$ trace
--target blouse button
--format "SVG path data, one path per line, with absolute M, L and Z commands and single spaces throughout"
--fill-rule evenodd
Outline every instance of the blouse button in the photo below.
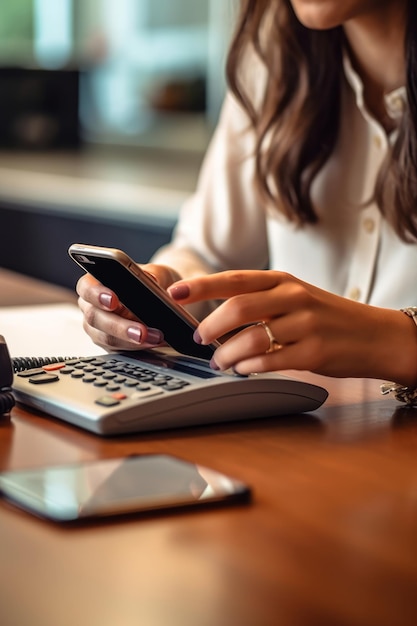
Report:
M 402 112 L 404 108 L 404 103 L 403 99 L 399 96 L 395 96 L 391 101 L 390 104 L 393 110 L 397 112 Z
M 363 224 L 365 231 L 370 234 L 374 231 L 375 227 L 375 222 L 373 218 L 366 218 L 365 220 L 364 218 Z
M 360 297 L 360 289 L 357 287 L 353 287 L 350 291 L 349 297 L 353 300 L 358 301 Z
M 382 141 L 380 136 L 378 135 L 374 135 L 373 140 L 375 145 L 377 149 L 381 149 L 382 145 Z

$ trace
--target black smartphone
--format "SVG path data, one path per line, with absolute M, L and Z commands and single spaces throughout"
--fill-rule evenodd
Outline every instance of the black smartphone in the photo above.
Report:
M 8 501 L 20 508 L 39 517 L 58 522 L 69 522 L 120 515 L 135 514 L 212 504 L 249 502 L 251 493 L 249 487 L 240 481 L 205 467 L 168 455 L 145 454 L 66 465 L 12 471 L 0 473 L 0 494 Z
M 72 244 L 69 248 L 68 252 L 71 258 L 85 271 L 92 275 L 117 295 L 124 306 L 128 309 L 146 325 L 161 330 L 167 343 L 179 353 L 189 356 L 210 360 L 219 343 L 215 343 L 205 346 L 197 345 L 193 339 L 193 334 L 198 325 L 198 321 L 183 307 L 175 302 L 163 288 L 157 284 L 153 278 L 145 272 L 125 253 L 118 249 L 93 246 L 82 244 Z

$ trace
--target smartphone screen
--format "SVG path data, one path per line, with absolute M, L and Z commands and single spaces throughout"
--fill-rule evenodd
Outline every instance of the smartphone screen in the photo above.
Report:
M 81 244 L 72 244 L 69 249 L 69 254 L 74 261 L 117 295 L 124 306 L 128 309 L 146 325 L 161 330 L 167 343 L 178 352 L 190 356 L 210 360 L 218 344 L 203 346 L 196 344 L 193 339 L 193 334 L 198 324 L 197 320 L 171 298 L 151 277 L 141 270 L 133 260 L 121 250 L 110 248 L 103 248 Z
M 240 502 L 249 501 L 250 490 L 244 483 L 212 470 L 169 455 L 134 455 L 123 458 L 109 459 L 70 465 L 48 467 L 0 473 L 0 495 L 20 508 L 41 517 L 60 522 L 71 522 L 84 519 L 162 510 L 214 503 Z

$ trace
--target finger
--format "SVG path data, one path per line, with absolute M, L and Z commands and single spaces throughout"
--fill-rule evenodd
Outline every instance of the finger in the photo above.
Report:
M 81 299 L 97 307 L 109 310 L 115 310 L 121 307 L 118 297 L 110 289 L 106 288 L 97 280 L 89 274 L 86 274 L 78 280 L 76 287 L 76 291 Z
M 242 327 L 254 324 L 263 320 L 269 320 L 274 316 L 278 318 L 286 313 L 290 310 L 290 305 L 284 293 L 281 293 L 281 287 L 276 288 L 262 293 L 262 299 L 259 294 L 251 293 L 232 297 L 220 305 L 212 312 L 199 324 L 198 331 L 202 343 L 207 344 L 236 330 Z
M 282 348 L 273 352 L 248 358 L 234 364 L 233 369 L 238 373 L 242 375 L 248 375 L 252 373 L 258 373 L 270 371 L 297 370 L 315 371 L 317 373 L 328 374 L 329 361 L 317 348 L 317 341 L 313 338 L 309 337 L 302 341 L 291 344 L 284 344 Z
M 92 277 L 87 275 L 77 283 L 77 291 L 80 296 L 78 300 L 78 306 L 86 315 L 91 305 L 95 308 L 113 312 L 122 317 L 130 320 L 139 321 L 137 317 L 119 301 L 118 297 L 110 290 L 106 288 Z
M 285 325 L 288 326 L 287 315 L 298 315 L 302 310 L 300 303 L 301 298 L 305 298 L 304 287 L 296 283 L 285 283 L 267 291 L 263 291 L 262 294 L 256 293 L 245 294 L 233 297 L 225 301 L 199 323 L 198 334 L 202 344 L 206 345 L 221 337 L 227 336 L 238 329 L 261 321 L 274 322 L 283 319 L 287 320 Z
M 313 339 L 309 338 L 292 344 L 285 344 L 277 350 L 243 358 L 243 359 L 229 366 L 233 368 L 236 373 L 243 375 L 266 372 L 274 372 L 286 370 L 302 370 L 315 371 L 318 373 L 325 373 L 326 366 L 325 361 L 316 349 L 316 343 Z M 217 350 L 214 356 L 215 363 L 217 366 Z M 219 366 L 219 369 L 225 369 Z
M 271 354 L 286 346 L 303 343 L 308 346 L 315 345 L 315 351 L 304 355 L 309 357 L 309 369 L 318 366 L 320 356 L 324 356 L 325 351 L 324 346 L 323 335 L 317 327 L 310 315 L 302 311 L 297 311 L 271 320 L 266 324 L 262 322 L 247 327 L 233 335 L 216 350 L 214 357 L 215 362 L 221 370 L 229 369 L 237 364 L 252 358 Z M 271 365 L 272 360 L 268 359 L 268 369 Z
M 269 337 L 261 325 L 256 324 L 242 330 L 229 339 L 220 347 L 215 351 L 214 358 L 215 364 L 222 370 L 229 369 L 242 360 L 265 354 L 271 347 L 271 342 Z
M 127 341 L 125 342 L 120 339 L 107 334 L 94 328 L 90 327 L 84 322 L 83 324 L 85 332 L 89 335 L 94 344 L 109 352 L 133 350 L 133 349 L 138 350 L 139 349 L 138 345 L 133 342 Z
M 185 303 L 189 303 L 198 301 L 216 299 L 224 299 L 244 293 L 251 292 L 257 292 L 270 289 L 290 279 L 295 280 L 295 278 L 285 273 L 271 270 L 257 271 L 247 270 L 243 271 L 233 270 L 202 276 L 184 281 L 180 281 L 171 286 L 168 290 L 172 297 L 176 300 L 180 300 Z
M 84 321 L 84 329 L 95 344 L 108 351 L 120 351 L 146 349 L 164 345 L 163 336 L 161 332 L 156 329 L 147 328 L 147 332 L 142 332 L 142 329 L 134 327 L 128 329 L 126 339 L 106 333 L 93 327 L 89 327 Z
M 180 281 L 180 276 L 177 271 L 169 267 L 164 265 L 154 264 L 141 264 L 140 267 L 151 276 L 152 276 L 157 283 L 162 287 L 166 289 L 176 281 Z
M 122 349 L 137 349 L 138 346 L 145 347 L 154 347 L 161 344 L 164 340 L 162 331 L 149 327 L 139 322 L 132 323 L 132 320 L 121 316 L 116 313 L 103 311 L 82 300 L 80 303 L 80 307 L 84 315 L 84 327 L 86 331 L 98 345 L 104 345 L 107 347 Z
M 95 344 L 107 351 L 115 352 L 128 351 L 143 349 L 148 349 L 163 345 L 165 343 L 152 343 L 145 341 L 139 343 L 134 340 L 126 341 L 103 332 L 96 329 L 89 329 L 85 327 L 87 333 Z
M 265 355 L 282 348 L 284 343 L 288 344 L 294 342 L 299 335 L 297 327 L 292 324 L 285 317 L 285 321 L 277 320 L 273 320 L 265 327 L 263 323 L 258 323 L 247 327 L 234 335 L 220 346 L 216 351 L 214 357 L 215 362 L 221 370 L 228 369 L 235 366 L 235 364 L 253 357 Z M 286 325 L 289 329 L 284 332 Z M 277 331 L 276 328 L 280 329 L 282 326 L 282 330 Z

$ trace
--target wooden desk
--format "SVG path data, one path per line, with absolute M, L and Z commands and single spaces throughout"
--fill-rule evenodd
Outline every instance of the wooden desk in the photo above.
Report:
M 66 302 L 76 303 L 77 299 L 75 291 L 57 286 L 53 286 L 43 281 L 24 276 L 13 271 L 2 269 L 0 271 L 0 306 L 24 306 L 32 304 L 44 304 Z
M 4 626 L 231 626 L 415 626 L 417 621 L 417 411 L 400 409 L 394 401 L 379 397 L 379 381 L 333 380 L 305 374 L 304 378 L 320 382 L 330 390 L 330 399 L 315 414 L 230 425 L 190 429 L 105 440 L 52 420 L 15 407 L 10 423 L 0 425 L 0 470 L 148 452 L 171 453 L 239 477 L 253 486 L 254 498 L 252 505 L 128 520 L 70 529 L 39 521 L 0 502 L 0 623 Z

